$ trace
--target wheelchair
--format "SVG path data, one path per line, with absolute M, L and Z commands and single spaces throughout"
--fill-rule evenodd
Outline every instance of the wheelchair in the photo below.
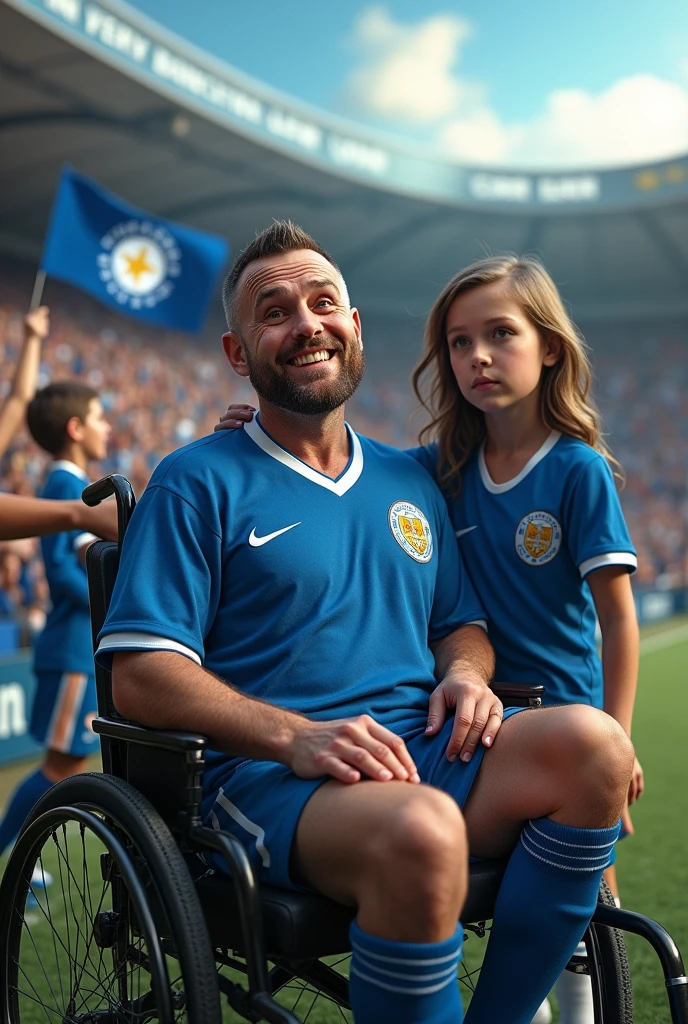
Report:
M 146 728 L 120 717 L 113 704 L 109 672 L 96 667 L 99 715 L 92 725 L 101 738 L 104 774 L 79 774 L 56 785 L 36 804 L 16 843 L 0 885 L 0 1024 L 143 1024 L 148 1021 L 211 1024 L 236 1020 L 322 1024 L 352 1020 L 348 999 L 348 928 L 355 911 L 313 893 L 286 891 L 257 883 L 244 847 L 232 836 L 205 826 L 200 815 L 205 736 Z M 596 911 L 585 936 L 585 955 L 573 955 L 567 969 L 591 976 L 596 1024 L 633 1024 L 632 992 L 623 931 L 639 934 L 655 948 L 663 970 L 671 1019 L 676 1024 L 688 1024 L 688 990 L 681 955 L 663 927 L 636 913 L 616 908 L 604 882 Z M 87 487 L 82 498 L 92 507 L 114 492 L 119 511 L 119 542 L 95 542 L 88 551 L 87 566 L 94 642 L 104 621 L 118 568 L 122 540 L 136 500 L 126 479 L 114 474 Z M 467 994 L 474 988 L 505 861 L 482 861 L 471 864 L 468 900 L 462 914 L 467 941 L 458 981 Z M 506 705 L 540 706 L 543 687 L 493 686 Z M 54 883 L 39 891 L 34 880 L 49 871 Z M 230 876 L 211 867 L 216 857 L 224 858 Z

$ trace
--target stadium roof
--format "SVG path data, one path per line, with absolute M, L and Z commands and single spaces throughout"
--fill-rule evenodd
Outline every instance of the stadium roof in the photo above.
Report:
M 228 236 L 235 252 L 274 217 L 291 217 L 310 230 L 341 264 L 353 298 L 364 310 L 384 314 L 403 308 L 421 315 L 453 271 L 489 251 L 539 252 L 580 320 L 684 315 L 688 309 L 688 157 L 639 168 L 564 173 L 524 173 L 461 167 L 426 149 L 410 145 L 313 110 L 261 85 L 179 39 L 119 0 L 0 0 L 0 248 L 34 258 L 38 256 L 60 167 L 66 160 L 131 202 L 160 215 Z

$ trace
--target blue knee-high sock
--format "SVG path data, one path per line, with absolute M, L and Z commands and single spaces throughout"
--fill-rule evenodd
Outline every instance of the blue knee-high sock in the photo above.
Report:
M 457 983 L 457 969 L 461 957 L 463 933 L 460 924 L 455 934 L 448 939 L 437 943 L 412 943 L 387 940 L 365 933 L 354 921 L 350 929 L 352 952 L 350 972 L 350 1001 L 356 1024 L 459 1024 L 462 1020 L 462 1006 Z
M 0 825 L 0 855 L 11 844 L 19 832 L 30 811 L 39 798 L 55 784 L 45 776 L 42 771 L 38 770 L 24 779 L 15 790 Z
M 520 841 L 510 858 L 495 906 L 493 926 L 478 984 L 466 1016 L 466 1024 L 529 1024 L 538 1007 L 561 973 L 584 933 L 596 905 L 601 876 L 619 832 L 619 825 L 603 829 L 574 828 L 541 818 L 529 822 L 522 831 Z

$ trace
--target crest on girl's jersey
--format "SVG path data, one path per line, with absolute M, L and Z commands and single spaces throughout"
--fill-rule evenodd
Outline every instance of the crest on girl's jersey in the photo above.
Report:
M 388 514 L 388 522 L 393 536 L 402 549 L 415 560 L 424 563 L 430 561 L 433 553 L 433 540 L 429 524 L 424 514 L 417 506 L 405 501 L 397 501 L 391 505 Z
M 534 511 L 523 517 L 518 526 L 515 538 L 515 546 L 519 557 L 529 565 L 538 566 L 546 564 L 554 558 L 560 549 L 562 536 L 561 526 L 555 517 L 544 511 Z

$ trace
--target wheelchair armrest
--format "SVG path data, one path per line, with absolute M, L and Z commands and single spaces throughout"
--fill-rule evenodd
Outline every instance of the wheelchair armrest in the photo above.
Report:
M 516 684 L 497 682 L 492 682 L 491 689 L 499 698 L 505 707 L 530 707 L 535 708 L 541 706 L 545 691 L 545 686 L 536 684 Z
M 93 731 L 109 738 L 142 745 L 182 753 L 202 752 L 206 749 L 208 741 L 204 735 L 173 731 L 152 729 L 124 721 L 118 721 L 97 716 L 92 723 Z
M 98 716 L 93 722 L 94 731 L 108 740 L 113 747 L 118 769 L 115 773 L 139 790 L 152 804 L 175 835 L 184 831 L 185 823 L 201 824 L 200 810 L 202 799 L 202 775 L 205 765 L 205 751 L 209 740 L 203 735 L 167 730 L 152 729 L 127 721 Z

